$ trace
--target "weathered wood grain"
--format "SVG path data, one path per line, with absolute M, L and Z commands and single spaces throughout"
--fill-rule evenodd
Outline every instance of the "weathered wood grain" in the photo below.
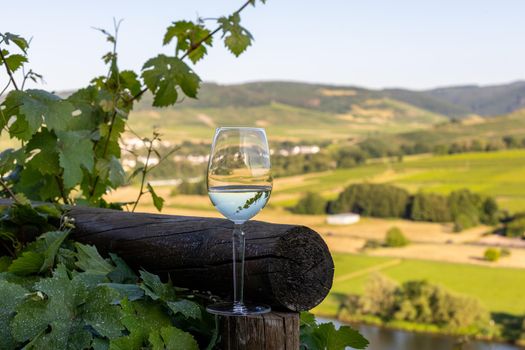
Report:
M 124 212 L 86 207 L 73 207 L 68 214 L 76 220 L 76 228 L 72 235 L 75 240 L 94 245 L 103 253 L 115 252 L 135 268 L 142 268 L 165 276 L 169 275 L 175 285 L 198 290 L 206 290 L 229 299 L 232 288 L 232 249 L 231 238 L 232 224 L 227 220 L 221 219 Z M 320 303 L 326 296 L 332 285 L 334 265 L 326 244 L 316 232 L 304 226 L 284 225 L 250 221 L 243 227 L 246 234 L 245 299 L 270 304 L 274 309 L 298 311 L 310 309 Z
M 228 350 L 295 350 L 299 349 L 299 314 L 294 312 L 272 312 L 264 315 L 241 317 L 221 317 L 221 349 Z

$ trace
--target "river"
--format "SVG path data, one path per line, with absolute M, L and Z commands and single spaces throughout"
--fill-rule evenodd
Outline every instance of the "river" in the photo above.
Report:
M 450 336 L 433 334 L 410 332 L 367 325 L 358 325 L 357 327 L 363 336 L 369 340 L 370 344 L 367 350 L 522 350 L 524 349 L 513 345 L 475 340 L 468 341 L 462 344 L 458 344 L 458 338 Z M 317 318 L 321 322 L 331 321 L 339 327 L 341 322 L 322 319 Z

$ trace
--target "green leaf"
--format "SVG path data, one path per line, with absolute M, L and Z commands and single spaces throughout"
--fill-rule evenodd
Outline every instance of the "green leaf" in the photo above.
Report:
M 76 265 L 82 270 L 90 274 L 105 275 L 109 274 L 114 268 L 113 266 L 100 256 L 95 246 L 85 245 L 78 242 L 74 244 L 77 252 L 76 255 L 77 260 Z
M 118 296 L 117 292 L 104 286 L 98 285 L 103 277 L 84 273 L 77 273 L 71 280 L 67 270 L 63 265 L 59 265 L 55 270 L 52 277 L 42 279 L 34 285 L 35 292 L 34 297 L 28 299 L 17 308 L 17 313 L 12 322 L 12 332 L 15 339 L 21 342 L 31 341 L 27 348 L 50 349 L 79 349 L 88 348 L 92 341 L 92 334 L 88 329 L 92 329 L 98 334 L 105 337 L 117 337 L 122 334 L 123 326 L 120 320 L 122 315 L 120 307 L 112 303 Z
M 318 340 L 317 346 L 323 349 L 332 350 L 343 350 L 347 347 L 351 347 L 355 349 L 364 349 L 368 346 L 369 342 L 357 331 L 348 326 L 341 326 L 337 331 L 333 323 L 323 323 L 313 330 L 313 336 Z
M 194 302 L 184 299 L 176 301 L 170 301 L 166 303 L 169 308 L 175 313 L 173 314 L 181 313 L 185 318 L 189 318 L 200 319 L 202 315 L 201 316 L 201 311 L 199 305 Z
M 238 57 L 242 53 L 250 46 L 253 39 L 252 35 L 243 27 L 240 24 L 240 16 L 237 12 L 236 14 L 226 17 L 219 18 L 218 22 L 221 24 L 222 32 L 223 30 L 224 43 L 228 50 Z
M 0 153 L 0 175 L 3 175 L 13 170 L 17 164 L 23 163 L 25 156 L 24 150 L 25 149 L 21 148 L 15 151 L 16 150 L 9 148 L 1 152 Z
M 114 121 L 110 131 L 110 125 L 104 123 L 100 124 L 99 127 L 100 137 L 105 140 L 103 142 L 99 142 L 96 151 L 96 156 L 100 159 L 110 159 L 111 155 L 115 156 L 116 158 L 120 158 L 121 151 L 120 146 L 118 142 L 120 135 L 124 132 L 125 126 L 125 121 L 122 117 L 117 116 Z
M 109 179 L 113 187 L 114 188 L 115 188 L 119 187 L 125 183 L 125 172 L 119 159 L 114 156 L 111 156 L 109 163 Z
M 175 327 L 169 326 L 171 327 L 164 327 L 151 333 L 149 337 L 150 342 L 153 350 L 176 349 L 195 350 L 199 350 L 198 344 L 195 340 L 192 335 L 179 329 Z
M 145 291 L 146 295 L 147 295 L 154 300 L 161 299 L 166 301 L 171 300 L 175 298 L 175 293 L 171 283 L 162 283 L 159 277 L 146 271 L 142 270 L 140 272 L 140 276 L 142 280 L 141 288 Z
M 164 37 L 163 41 L 163 45 L 169 44 L 175 36 L 177 39 L 177 44 L 176 49 L 177 51 L 182 50 L 187 50 L 190 45 L 188 35 L 195 25 L 193 22 L 187 21 L 179 21 L 174 23 L 167 28 Z
M 56 177 L 51 175 L 43 174 L 32 167 L 27 167 L 20 172 L 20 180 L 15 184 L 14 189 L 17 192 L 22 192 L 32 199 L 43 201 L 52 201 L 61 196 Z
M 74 295 L 71 290 L 70 281 L 66 270 L 63 266 L 59 266 L 54 272 L 52 278 L 43 279 L 35 284 L 35 290 L 41 292 L 46 299 L 42 297 L 28 300 L 17 308 L 17 314 L 12 323 L 13 335 L 16 340 L 23 342 L 32 339 L 36 348 L 47 346 L 54 342 L 54 349 L 66 349 L 62 341 L 58 344 L 58 335 L 62 335 L 66 342 L 68 337 L 62 334 L 68 334 L 75 325 L 71 320 L 73 319 L 74 299 Z M 47 334 L 42 336 L 42 332 L 46 330 L 50 325 L 51 331 Z M 40 339 L 33 339 L 38 336 Z
M 18 54 L 12 54 L 5 58 L 8 67 L 11 71 L 12 72 L 16 72 L 21 66 L 22 68 L 23 63 L 28 62 L 26 57 L 22 55 Z
M 57 139 L 55 135 L 46 128 L 42 128 L 40 131 L 33 135 L 33 136 L 26 146 L 26 151 L 28 159 L 33 152 L 39 152 L 26 162 L 26 166 L 37 170 L 43 174 L 56 175 L 60 174 L 59 157 L 57 150 Z
M 0 115 L 0 126 L 3 130 L 11 119 L 12 124 L 8 127 L 9 135 L 13 138 L 17 138 L 23 140 L 28 140 L 33 133 L 29 128 L 29 126 L 26 120 L 23 116 L 20 116 L 20 108 L 22 105 L 21 99 L 22 93 L 16 90 L 12 90 L 12 91 L 8 93 L 5 99 L 2 104 L 3 109 Z M 12 121 L 14 118 L 14 122 Z
M 90 85 L 89 87 L 81 89 L 75 92 L 66 99 L 69 102 L 74 106 L 77 112 L 80 111 L 80 115 L 74 116 L 68 124 L 70 130 L 92 130 L 96 129 L 98 125 L 104 121 L 104 114 L 100 112 L 99 105 L 98 107 L 99 100 L 103 94 L 105 93 Z
M 341 326 L 337 331 L 333 323 L 329 323 L 317 324 L 313 314 L 306 312 L 302 312 L 300 316 L 301 318 L 301 329 L 300 336 L 301 346 L 307 349 L 309 349 L 343 350 L 349 346 L 355 349 L 365 349 L 369 342 L 357 331 L 348 326 Z
M 38 214 L 38 213 L 35 209 L 31 207 L 31 203 L 29 199 L 22 193 L 18 193 L 14 195 L 18 204 L 16 204 L 12 207 L 13 209 L 18 208 L 22 206 L 26 209 L 29 208 L 31 209 Z M 29 222 L 39 223 L 40 219 L 35 217 L 36 221 L 31 221 Z M 16 216 L 13 212 L 13 218 L 18 219 L 18 213 Z M 27 220 L 28 218 L 24 217 L 23 220 Z M 28 220 L 32 220 L 32 218 L 31 218 Z M 31 214 L 33 214 L 32 211 Z
M 164 199 L 161 197 L 157 195 L 152 186 L 148 183 L 147 186 L 148 190 L 151 195 L 155 208 L 160 212 L 162 209 L 164 203 Z
M 16 45 L 25 53 L 28 47 L 28 42 L 22 37 L 18 35 L 7 32 L 8 33 L 2 34 L 4 35 L 0 34 L 0 38 L 2 36 L 8 45 L 11 41 Z
M 125 298 L 130 301 L 140 300 L 144 295 L 144 290 L 140 288 L 140 286 L 133 284 L 111 283 L 104 283 L 100 286 L 106 286 L 113 289 L 120 294 L 119 296 L 114 302 L 120 303 L 121 300 Z
M 306 312 L 301 312 L 300 315 L 300 319 L 301 325 L 305 325 L 307 326 L 314 327 L 316 326 L 316 322 L 315 317 L 312 313 Z
M 34 208 L 36 212 L 46 215 L 46 216 L 51 218 L 60 219 L 62 215 L 62 212 L 59 205 L 57 204 L 44 204 L 40 205 L 36 205 Z
M 138 349 L 147 343 L 149 335 L 152 331 L 157 331 L 162 328 L 171 326 L 171 320 L 164 311 L 161 305 L 157 303 L 144 301 L 137 301 L 131 302 L 124 299 L 121 304 L 124 315 L 122 318 L 122 322 L 130 334 L 126 336 L 111 340 L 110 349 L 114 350 L 119 349 L 125 350 L 130 349 Z
M 239 32 L 230 32 L 232 33 L 223 40 L 227 48 L 237 57 L 244 52 L 251 43 L 250 37 Z
M 70 231 L 51 231 L 43 234 L 41 239 L 44 239 L 46 247 L 47 247 L 44 254 L 44 260 L 39 272 L 43 272 L 53 267 L 55 262 L 56 255 L 61 245 L 67 237 Z
M 34 132 L 30 127 L 26 119 L 22 116 L 19 115 L 15 116 L 15 120 L 8 128 L 9 134 L 12 138 L 16 138 L 20 140 L 26 141 L 30 140 L 30 139 Z
M 135 284 L 138 280 L 138 278 L 134 271 L 126 264 L 124 260 L 119 257 L 115 254 L 109 253 L 111 259 L 115 265 L 115 269 L 108 274 L 108 276 L 112 282 L 119 283 L 126 283 Z
M 130 91 L 131 95 L 135 96 L 135 95 L 139 94 L 142 88 L 142 86 L 139 80 L 137 75 L 134 71 L 126 70 L 120 72 L 120 83 L 122 88 L 127 89 Z
M 8 256 L 4 256 L 0 257 L 0 273 L 8 271 L 8 269 L 12 262 L 12 259 Z
M 30 224 L 39 225 L 43 225 L 47 223 L 47 219 L 44 214 L 40 213 L 31 206 L 31 202 L 22 194 L 16 194 L 18 203 L 11 206 L 11 216 L 10 220 L 16 224 L 21 225 L 26 225 Z
M 91 346 L 93 350 L 108 350 L 109 348 L 109 341 L 108 339 L 94 338 L 92 342 Z
M 328 340 L 327 345 L 328 349 L 340 349 L 344 350 L 345 348 L 349 346 L 355 349 L 365 349 L 369 344 L 368 340 L 363 337 L 358 331 L 348 326 L 341 326 L 338 330 L 334 331 L 330 330 L 334 328 L 333 324 L 329 323 L 330 332 L 328 330 Z
M 16 343 L 11 334 L 10 323 L 15 314 L 16 307 L 22 302 L 25 297 L 25 294 L 29 292 L 19 285 L 0 280 L 0 349 L 13 349 L 17 347 Z
M 11 324 L 13 338 L 20 342 L 25 342 L 39 335 L 47 327 L 48 323 L 45 316 L 47 306 L 45 301 L 41 300 L 37 300 L 30 298 L 16 308 L 16 314 Z
M 202 25 L 187 21 L 179 21 L 168 27 L 162 44 L 166 45 L 170 43 L 175 36 L 177 39 L 176 52 L 183 51 L 189 52 L 188 56 L 193 63 L 195 63 L 202 58 L 207 53 L 207 49 L 205 45 L 211 46 L 212 42 L 212 37 L 209 30 Z
M 43 254 L 31 251 L 26 251 L 20 256 L 14 260 L 7 270 L 10 272 L 19 275 L 28 275 L 33 274 L 39 272 L 44 262 L 45 258 Z
M 74 108 L 72 104 L 67 101 L 62 100 L 57 96 L 42 90 L 29 90 L 25 91 L 12 91 L 10 94 L 19 106 L 20 114 L 19 117 L 24 117 L 27 123 L 31 135 L 35 133 L 44 122 L 50 130 L 66 130 L 71 119 Z
M 147 87 L 154 95 L 153 105 L 159 107 L 172 105 L 177 102 L 178 95 L 177 86 L 189 97 L 195 98 L 200 84 L 200 79 L 183 61 L 176 57 L 169 57 L 162 54 L 149 60 L 144 64 L 143 69 L 142 76 Z
M 120 337 L 124 328 L 120 320 L 122 316 L 120 307 L 113 305 L 115 299 L 119 298 L 119 294 L 117 291 L 106 286 L 99 286 L 91 291 L 85 302 L 80 309 L 84 322 L 94 328 L 96 332 L 105 337 L 112 338 Z
M 130 335 L 110 340 L 109 350 L 122 350 L 139 349 L 143 349 L 143 338 L 139 335 L 135 333 L 130 334 Z
M 62 131 L 57 133 L 59 141 L 58 145 L 59 151 L 59 162 L 64 171 L 63 176 L 63 181 L 66 188 L 72 188 L 80 183 L 83 176 L 82 167 L 89 171 L 91 171 L 94 165 L 94 160 L 93 145 L 89 137 L 89 131 Z

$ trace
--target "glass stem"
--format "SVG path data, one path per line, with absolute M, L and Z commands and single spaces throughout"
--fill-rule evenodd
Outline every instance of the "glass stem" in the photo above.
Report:
M 243 308 L 243 296 L 244 274 L 245 241 L 245 236 L 242 230 L 242 224 L 235 223 L 232 237 L 233 245 L 233 278 L 234 300 L 235 307 Z

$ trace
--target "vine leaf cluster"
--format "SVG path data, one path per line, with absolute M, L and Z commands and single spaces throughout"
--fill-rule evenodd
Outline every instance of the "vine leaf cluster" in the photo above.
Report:
M 146 180 L 148 164 L 144 165 L 134 176 L 127 177 L 120 161 L 122 155 L 119 143 L 125 131 L 129 116 L 135 104 L 147 90 L 153 95 L 152 105 L 156 107 L 172 106 L 184 98 L 197 98 L 201 79 L 195 71 L 193 65 L 202 60 L 212 46 L 214 33 L 222 32 L 224 45 L 237 56 L 246 50 L 252 40 L 251 34 L 241 25 L 240 12 L 250 5 L 255 5 L 255 1 L 249 0 L 231 15 L 215 19 L 218 26 L 214 31 L 206 27 L 207 21 L 199 18 L 195 21 L 178 20 L 167 27 L 163 40 L 164 45 L 175 45 L 174 56 L 160 54 L 146 61 L 140 72 L 120 70 L 118 62 L 118 36 L 121 22 L 115 21 L 113 32 L 98 28 L 112 48 L 102 58 L 108 68 L 107 74 L 93 78 L 89 85 L 72 93 L 68 97 L 40 89 L 24 89 L 27 79 L 37 81 L 41 76 L 31 70 L 26 71 L 29 60 L 30 41 L 16 34 L 0 33 L 0 64 L 5 71 L 7 82 L 2 91 L 10 91 L 0 103 L 0 130 L 21 145 L 15 149 L 7 149 L 0 153 L 0 185 L 3 193 L 12 197 L 12 193 L 22 193 L 32 200 L 120 208 L 121 203 L 110 204 L 103 199 L 106 193 L 138 178 L 141 188 L 137 200 L 141 199 L 143 194 L 150 193 L 156 208 L 161 210 L 163 201 Z

